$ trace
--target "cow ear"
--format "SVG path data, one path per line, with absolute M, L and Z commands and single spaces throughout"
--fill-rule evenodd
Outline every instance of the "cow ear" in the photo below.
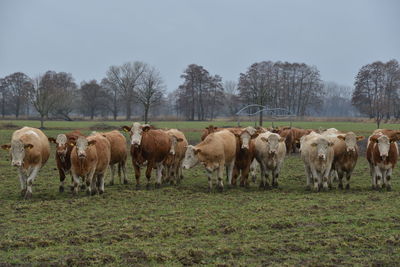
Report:
M 257 132 L 251 136 L 251 139 L 253 139 L 259 136 L 259 132 L 258 134 Z
M 215 126 L 214 125 L 213 129 L 216 130 L 219 128 Z
M 332 142 L 328 142 L 328 146 L 333 146 L 335 144 Z
M 360 141 L 364 139 L 366 137 L 362 136 L 357 136 L 356 139 L 358 141 Z
M 48 141 L 51 143 L 56 143 L 56 140 L 52 137 L 48 137 Z
M 268 143 L 269 142 L 267 138 L 263 137 L 261 137 L 261 140 Z
M 131 127 L 127 126 L 122 126 L 121 129 L 126 132 L 130 132 L 131 131 Z
M 369 138 L 370 141 L 376 143 L 377 143 L 377 138 L 374 136 L 373 136 Z
M 106 138 L 107 138 L 107 136 L 103 134 L 102 136 Z
M 88 142 L 88 146 L 92 146 L 92 145 L 96 144 L 96 140 L 91 140 Z
M 24 147 L 25 149 L 29 149 L 33 148 L 33 145 L 31 144 L 25 144 Z
M 345 139 L 345 137 L 341 135 L 338 135 L 337 138 L 344 141 Z
M 229 129 L 229 131 L 237 137 L 241 137 L 240 136 L 234 129 Z
M 150 125 L 143 125 L 142 127 L 142 131 L 146 132 L 150 130 L 151 126 L 150 128 Z
M 183 142 L 183 138 L 177 138 L 177 140 L 176 138 L 177 142 Z
M 284 137 L 280 137 L 279 142 L 284 142 L 286 138 Z
M 0 147 L 5 150 L 10 150 L 11 146 L 10 144 L 5 144 Z
M 197 155 L 200 151 L 201 153 L 201 149 L 197 149 L 199 148 L 195 149 L 197 148 L 192 149 L 194 150 L 194 154 Z

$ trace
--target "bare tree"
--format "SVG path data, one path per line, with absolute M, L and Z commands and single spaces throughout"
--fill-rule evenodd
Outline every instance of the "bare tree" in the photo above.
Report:
M 136 93 L 137 101 L 143 106 L 144 110 L 144 119 L 145 123 L 148 123 L 148 117 L 150 108 L 157 104 L 159 104 L 164 94 L 164 84 L 160 74 L 158 70 L 153 67 L 146 67 L 146 71 L 143 74 L 141 78 L 141 83 L 138 87 Z
M 10 97 L 10 104 L 14 104 L 14 113 L 17 119 L 19 117 L 21 110 L 24 106 L 28 105 L 28 92 L 29 84 L 31 80 L 27 75 L 21 72 L 16 72 L 10 75 L 9 75 L 4 78 L 4 82 Z
M 32 83 L 32 87 L 30 91 L 29 98 L 36 110 L 40 114 L 41 128 L 45 127 L 44 126 L 44 121 L 49 115 L 53 111 L 54 111 L 59 101 L 54 80 L 54 72 L 48 71 L 42 76 L 35 77 Z
M 225 81 L 223 86 L 224 86 L 225 95 L 226 103 L 225 101 L 228 110 L 228 114 L 231 116 L 237 114 L 235 113 L 239 110 L 240 104 L 239 95 L 237 82 L 233 81 Z
M 126 63 L 121 66 L 111 66 L 107 72 L 106 77 L 105 83 L 111 88 L 118 89 L 119 93 L 124 101 L 126 106 L 126 119 L 129 120 L 131 119 L 132 105 L 134 101 L 134 94 L 136 90 L 140 83 L 140 78 L 146 70 L 147 66 L 144 62 L 135 61 Z
M 112 113 L 114 121 L 115 120 L 117 120 L 117 117 L 120 110 L 120 96 L 118 88 L 116 84 L 112 83 L 106 78 L 104 78 L 101 82 L 101 87 L 105 89 L 105 94 L 107 95 L 105 103 L 106 108 Z
M 78 93 L 77 90 L 77 86 L 71 74 L 63 72 L 53 72 L 48 77 L 52 80 L 51 84 L 54 86 L 53 91 L 57 96 L 56 104 L 51 112 L 53 115 L 61 117 L 67 120 L 71 121 L 70 114 L 76 107 Z
M 104 89 L 98 84 L 96 80 L 93 80 L 87 83 L 84 81 L 82 82 L 80 91 L 81 99 L 81 108 L 84 113 L 89 114 L 89 115 L 92 120 L 105 104 L 106 100 L 106 93 Z

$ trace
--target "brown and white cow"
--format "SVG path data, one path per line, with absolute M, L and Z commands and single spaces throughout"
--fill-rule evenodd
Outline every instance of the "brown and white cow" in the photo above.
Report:
M 334 157 L 333 143 L 331 142 L 325 137 L 319 134 L 313 132 L 308 135 L 301 137 L 301 157 L 304 163 L 307 181 L 307 189 L 311 189 L 311 183 L 313 183 L 315 191 L 319 191 L 322 187 L 325 191 L 330 187 L 328 183 L 332 182 L 329 177 Z
M 377 133 L 379 134 L 374 134 L 368 138 L 367 152 L 366 156 L 369 163 L 372 185 L 372 189 L 379 189 L 383 186 L 387 186 L 386 187 L 389 192 L 391 189 L 391 181 L 393 169 L 397 163 L 398 155 L 398 146 L 396 142 L 398 139 L 397 135 L 393 135 L 390 137 L 381 133 Z
M 111 154 L 111 148 L 110 143 L 107 138 L 97 133 L 86 137 L 79 137 L 73 145 L 74 146 L 71 153 L 71 170 L 74 181 L 74 188 L 73 193 L 77 194 L 79 190 L 79 184 L 80 182 L 79 177 L 86 181 L 87 189 L 87 194 L 92 195 L 96 194 L 97 192 L 100 194 L 104 193 L 104 176 L 110 162 Z
M 41 130 L 29 127 L 23 127 L 12 134 L 11 144 L 2 145 L 1 147 L 6 150 L 9 150 L 12 158 L 11 165 L 17 167 L 21 186 L 21 195 L 27 198 L 32 198 L 32 185 L 39 171 L 48 160 L 50 153 L 50 145 L 46 136 Z
M 203 132 L 203 133 L 201 137 L 201 141 L 202 141 L 211 133 L 223 130 L 225 128 L 221 128 L 211 125 L 210 125 L 204 129 Z
M 163 166 L 163 162 L 170 152 L 171 146 L 171 141 L 169 135 L 163 130 L 151 129 L 150 125 L 142 125 L 136 122 L 131 127 L 127 126 L 123 126 L 124 131 L 129 132 L 131 137 L 131 149 L 132 163 L 135 170 L 136 185 L 137 189 L 140 188 L 140 167 L 147 162 L 146 176 L 147 180 L 147 189 L 150 188 L 151 173 L 153 168 L 157 168 L 157 180 L 154 186 L 157 188 L 161 186 L 161 182 Z
M 185 156 L 182 165 L 185 170 L 193 167 L 200 163 L 205 167 L 208 177 L 209 190 L 211 193 L 213 180 L 213 175 L 217 170 L 217 188 L 219 191 L 223 191 L 223 171 L 225 166 L 227 167 L 228 179 L 230 185 L 232 178 L 232 173 L 235 162 L 236 150 L 236 139 L 234 134 L 228 130 L 222 130 L 208 135 L 202 142 L 195 146 L 189 145 L 187 148 Z
M 357 162 L 359 149 L 358 148 L 357 142 L 365 138 L 362 136 L 357 136 L 352 132 L 345 133 L 341 133 L 335 129 L 335 131 L 329 129 L 322 134 L 322 135 L 326 137 L 329 141 L 333 143 L 334 157 L 331 170 L 332 174 L 337 175 L 339 182 L 339 188 L 343 190 L 343 180 L 344 174 L 346 177 L 346 189 L 350 189 L 350 179 Z
M 110 185 L 114 184 L 115 169 L 117 164 L 118 170 L 118 174 L 121 185 L 122 183 L 122 175 L 123 177 L 123 184 L 127 184 L 128 182 L 126 174 L 126 166 L 127 154 L 128 154 L 126 138 L 119 131 L 115 130 L 113 131 L 101 133 L 104 137 L 106 137 L 110 143 L 111 149 L 110 161 L 111 177 Z
M 164 167 L 166 170 L 167 181 L 168 181 L 172 184 L 176 184 L 180 182 L 183 178 L 182 167 L 182 162 L 185 156 L 186 151 L 188 144 L 184 133 L 176 129 L 171 129 L 166 131 L 170 137 L 171 142 L 171 146 L 169 154 L 164 161 Z
M 270 186 L 269 181 L 269 176 L 271 173 L 272 179 L 272 183 L 271 183 L 273 187 L 278 187 L 278 179 L 280 172 L 286 153 L 286 146 L 284 142 L 285 138 L 275 133 L 266 132 L 259 135 L 255 140 L 255 157 L 260 166 L 261 170 L 261 177 L 260 188 L 269 189 Z
M 255 138 L 259 135 L 259 131 L 252 127 L 247 127 L 243 129 L 230 130 L 235 134 L 237 141 L 237 149 L 235 163 L 232 176 L 232 185 L 236 185 L 237 178 L 240 174 L 240 186 L 249 186 L 248 175 L 249 177 L 250 167 L 255 157 Z
M 75 130 L 75 131 L 64 134 L 59 134 L 55 140 L 52 136 L 47 139 L 52 143 L 56 144 L 56 150 L 55 157 L 60 180 L 59 192 L 64 192 L 64 186 L 65 182 L 66 174 L 70 173 L 71 169 L 71 159 L 70 157 L 73 146 L 79 136 L 84 136 L 79 130 Z M 73 178 L 72 181 L 73 183 Z

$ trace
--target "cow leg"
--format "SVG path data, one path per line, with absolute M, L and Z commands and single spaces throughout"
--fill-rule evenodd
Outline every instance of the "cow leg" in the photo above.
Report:
M 349 190 L 350 188 L 350 180 L 352 173 L 352 169 L 351 171 L 347 171 L 346 174 L 346 190 Z
M 212 191 L 213 175 L 214 171 L 210 171 L 209 169 L 206 169 L 207 174 L 208 178 L 208 192 L 211 193 Z
M 27 188 L 25 196 L 26 200 L 27 199 L 32 197 L 32 187 L 34 180 L 35 179 L 40 168 L 39 164 L 38 166 L 33 167 L 33 168 L 30 173 L 27 179 Z
M 313 188 L 315 192 L 318 192 L 319 190 L 319 186 L 321 183 L 321 179 L 316 170 L 316 169 L 311 166 L 310 167 L 310 168 L 312 175 L 314 185 Z
M 80 182 L 78 175 L 77 175 L 74 173 L 72 173 L 73 183 L 73 193 L 74 195 L 78 194 L 79 190 L 79 186 Z
M 65 180 L 66 176 L 64 170 L 60 168 L 59 170 L 59 174 L 60 182 L 59 191 L 60 193 L 64 192 L 64 188 Z
M 376 183 L 376 187 L 378 190 L 382 188 L 382 178 L 383 176 L 381 170 L 378 166 L 375 166 L 375 175 Z
M 140 171 L 140 167 L 136 164 L 134 163 L 133 165 L 135 174 L 136 184 L 136 189 L 140 189 L 140 175 L 141 175 Z
M 241 181 L 240 186 L 247 187 L 249 187 L 249 182 L 248 178 L 250 170 L 250 165 L 247 165 L 243 170 L 242 168 L 241 177 Z
M 238 185 L 237 184 L 237 179 L 239 175 L 240 170 L 239 169 L 237 166 L 234 166 L 232 175 L 232 179 L 231 184 L 234 186 Z
M 376 177 L 375 170 L 374 166 L 370 163 L 369 165 L 370 169 L 371 181 L 371 185 L 373 190 L 376 189 Z
M 21 196 L 24 197 L 26 193 L 27 187 L 27 178 L 24 172 L 22 167 L 18 168 L 18 174 L 20 182 L 21 190 Z
M 150 184 L 151 174 L 154 164 L 154 162 L 148 161 L 147 166 L 146 172 L 146 176 L 147 180 L 146 189 L 150 189 Z
M 269 182 L 270 178 L 269 180 L 270 175 L 270 171 L 266 168 L 264 178 L 264 188 L 265 190 L 270 189 L 270 180 Z M 272 177 L 272 173 L 271 171 L 271 175 Z
M 218 168 L 218 173 L 217 180 L 218 178 L 217 184 L 217 188 L 219 192 L 223 192 L 223 178 L 224 164 L 222 163 L 221 162 Z M 230 180 L 229 183 L 231 182 Z
M 98 190 L 99 194 L 103 194 L 104 192 L 104 173 L 100 174 L 98 174 L 97 177 Z
M 309 165 L 305 164 L 304 167 L 305 167 L 306 179 L 306 189 L 307 191 L 311 190 L 312 177 L 312 173 L 310 168 Z
M 322 179 L 322 183 L 323 189 L 324 191 L 328 191 L 330 187 L 329 188 L 330 178 L 331 168 L 328 167 L 323 174 Z
M 256 174 L 257 168 L 257 166 L 258 162 L 254 159 L 250 166 L 250 171 L 253 183 L 255 183 L 257 178 L 257 172 Z
M 96 194 L 96 177 L 94 177 L 95 169 L 94 167 L 89 173 L 86 178 L 86 182 L 87 186 L 86 191 L 87 195 L 92 195 Z
M 122 170 L 123 179 L 123 183 L 126 184 L 128 184 L 128 180 L 126 174 L 126 162 L 124 161 L 122 162 L 120 162 L 119 165 L 120 170 Z M 121 176 L 120 173 L 119 175 Z
M 109 184 L 110 186 L 114 185 L 115 168 L 116 167 L 115 164 L 111 164 L 109 165 L 111 172 L 111 179 Z
M 156 164 L 157 172 L 157 180 L 155 184 L 155 188 L 160 188 L 161 186 L 162 173 L 163 167 L 164 167 L 162 163 L 161 162 Z
M 265 187 L 265 179 L 266 171 L 266 167 L 261 161 L 260 165 L 261 173 L 261 179 L 260 183 L 259 188 L 262 189 Z
M 336 173 L 337 173 L 338 181 L 339 182 L 338 187 L 339 189 L 343 189 L 344 188 L 343 185 L 343 179 L 344 173 L 343 171 L 339 169 Z
M 386 183 L 386 187 L 387 191 L 391 191 L 392 190 L 391 183 L 391 178 L 393 169 L 391 167 L 389 170 L 388 168 L 386 175 L 386 180 L 385 178 L 386 182 L 384 183 Z
M 183 169 L 181 165 L 181 161 L 179 164 L 179 184 L 184 178 L 183 173 Z

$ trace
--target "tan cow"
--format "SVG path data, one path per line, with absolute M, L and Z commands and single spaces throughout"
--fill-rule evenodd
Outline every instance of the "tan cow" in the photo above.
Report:
M 307 189 L 311 189 L 311 184 L 313 181 L 315 191 L 319 191 L 322 187 L 325 191 L 330 187 L 328 183 L 332 183 L 329 177 L 334 157 L 333 143 L 331 142 L 325 137 L 319 134 L 313 132 L 308 135 L 302 137 L 301 142 L 301 157 L 304 163 L 307 180 Z
M 386 135 L 380 133 L 372 135 L 368 139 L 367 152 L 366 156 L 370 166 L 370 172 L 372 180 L 372 189 L 379 189 L 383 186 L 387 186 L 386 187 L 389 192 L 391 189 L 391 180 L 393 169 L 397 163 L 398 155 L 398 146 L 396 142 L 398 140 L 397 135 L 392 135 L 390 138 Z
M 350 184 L 349 184 L 352 173 L 356 165 L 358 157 L 358 147 L 357 142 L 365 138 L 362 136 L 357 136 L 352 132 L 338 134 L 341 133 L 335 129 L 337 131 L 331 131 L 329 129 L 322 134 L 322 135 L 326 137 L 329 141 L 333 143 L 334 159 L 332 165 L 331 173 L 337 176 L 339 181 L 339 188 L 343 190 L 343 178 L 346 174 L 346 189 L 350 189 Z
M 209 191 L 211 192 L 212 189 L 213 177 L 214 172 L 217 171 L 217 188 L 219 191 L 223 191 L 223 174 L 224 166 L 227 166 L 229 184 L 231 184 L 233 167 L 235 163 L 236 147 L 236 139 L 234 134 L 228 130 L 222 130 L 208 135 L 201 143 L 195 146 L 189 145 L 186 152 L 185 157 L 182 164 L 183 168 L 188 169 L 193 167 L 199 163 L 205 167 L 208 177 Z
M 255 140 L 255 157 L 260 166 L 261 170 L 261 177 L 260 188 L 269 189 L 270 187 L 269 181 L 269 177 L 270 173 L 272 177 L 272 183 L 270 184 L 274 187 L 278 187 L 278 179 L 280 172 L 286 153 L 286 146 L 284 142 L 285 138 L 278 135 L 277 133 L 266 132 L 259 135 Z
M 104 175 L 110 162 L 111 154 L 111 148 L 110 143 L 107 138 L 97 133 L 86 137 L 79 137 L 73 145 L 73 149 L 71 153 L 71 170 L 74 181 L 74 188 L 73 193 L 77 194 L 79 190 L 79 184 L 80 182 L 79 177 L 86 181 L 87 189 L 87 194 L 92 195 L 96 194 L 97 192 L 100 194 L 104 193 Z
M 126 163 L 128 151 L 127 148 L 127 142 L 125 138 L 119 131 L 115 130 L 110 132 L 100 133 L 107 138 L 110 143 L 111 149 L 110 161 L 111 177 L 110 185 L 114 185 L 115 168 L 118 164 L 118 174 L 121 185 L 122 183 L 122 178 L 121 171 L 123 175 L 123 184 L 127 184 L 128 182 L 126 174 Z
M 182 162 L 185 156 L 186 151 L 188 144 L 184 133 L 176 129 L 171 129 L 166 131 L 170 137 L 171 143 L 171 147 L 168 155 L 164 161 L 164 163 L 166 170 L 167 180 L 169 180 L 171 184 L 175 184 L 179 183 L 183 179 L 182 168 Z
M 15 131 L 12 136 L 11 144 L 2 145 L 2 149 L 9 150 L 12 158 L 11 165 L 17 167 L 21 186 L 21 195 L 27 199 L 32 197 L 32 185 L 39 171 L 48 160 L 50 153 L 50 145 L 47 137 L 41 130 L 29 127 L 24 127 Z

